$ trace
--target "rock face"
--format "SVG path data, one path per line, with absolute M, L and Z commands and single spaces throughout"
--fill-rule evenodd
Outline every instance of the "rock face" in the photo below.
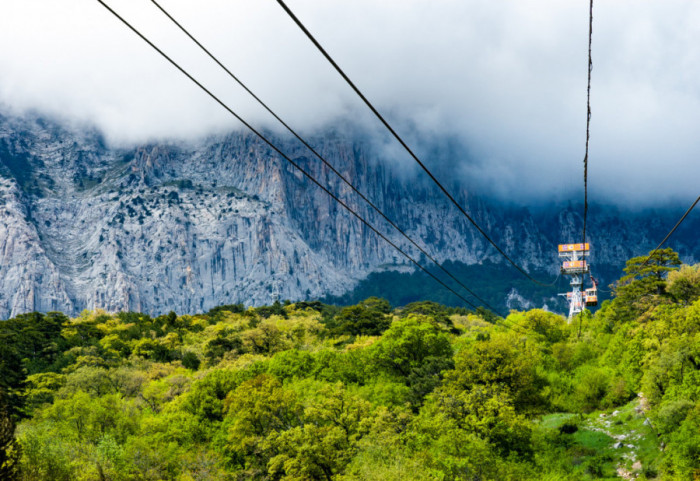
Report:
M 379 269 L 405 269 L 408 261 L 260 141 L 249 135 L 235 133 L 207 138 L 198 142 L 144 145 L 133 148 L 109 148 L 97 132 L 71 130 L 39 118 L 0 117 L 0 319 L 26 312 L 60 310 L 74 315 L 84 309 L 129 310 L 158 313 L 172 309 L 179 313 L 201 312 L 220 304 L 240 302 L 257 305 L 280 299 L 304 299 L 345 292 L 370 273 Z M 487 260 L 501 262 L 498 255 L 463 217 L 430 184 L 399 175 L 375 154 L 369 143 L 328 133 L 312 139 L 319 152 L 440 261 L 450 260 L 473 264 Z M 557 275 L 556 248 L 559 239 L 575 242 L 580 228 L 579 209 L 546 210 L 536 213 L 488 202 L 454 186 L 457 197 L 495 241 L 527 269 L 541 269 Z M 623 212 L 596 212 L 594 207 L 589 237 L 595 241 L 597 265 L 619 268 L 626 258 L 649 250 L 674 217 L 629 216 Z M 297 162 L 382 231 L 391 232 L 388 225 L 296 143 L 279 138 L 274 141 Z M 699 253 L 681 240 L 675 244 L 688 259 L 699 258 Z M 420 254 L 398 235 L 388 236 L 417 259 Z

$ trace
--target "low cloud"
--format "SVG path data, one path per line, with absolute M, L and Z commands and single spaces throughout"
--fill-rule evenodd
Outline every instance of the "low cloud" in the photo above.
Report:
M 458 140 L 467 154 L 454 168 L 470 182 L 512 199 L 563 198 L 581 189 L 585 138 L 588 1 L 448 0 L 387 0 L 383 1 L 289 0 L 289 5 L 378 108 L 413 142 L 416 131 L 424 138 Z M 622 0 L 594 5 L 592 112 L 589 181 L 592 195 L 601 200 L 625 203 L 652 204 L 670 199 L 688 203 L 697 195 L 700 107 L 700 4 L 692 1 L 648 2 Z M 113 143 L 141 142 L 165 137 L 194 138 L 213 132 L 241 128 L 237 122 L 93 0 L 8 0 L 3 7 L 0 32 L 0 102 L 18 111 L 34 109 L 62 118 L 97 124 Z M 348 117 L 371 133 L 382 128 L 273 0 L 250 0 L 193 2 L 162 0 L 162 4 L 289 123 L 310 133 Z M 269 117 L 146 0 L 113 0 L 110 4 L 253 124 L 275 129 Z M 387 145 L 393 161 L 406 162 L 401 153 Z

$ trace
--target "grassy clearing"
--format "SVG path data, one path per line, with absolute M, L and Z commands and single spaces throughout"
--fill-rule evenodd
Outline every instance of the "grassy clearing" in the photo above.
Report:
M 637 410 L 640 400 L 636 399 L 622 407 L 606 411 L 597 411 L 585 416 L 569 413 L 557 413 L 543 416 L 537 425 L 545 431 L 549 442 L 560 447 L 560 463 L 571 465 L 572 474 L 580 479 L 621 479 L 618 469 L 637 475 L 642 475 L 637 479 L 654 479 L 661 456 L 658 439 L 651 425 L 645 424 L 646 416 Z M 574 425 L 575 432 L 566 433 L 571 430 Z

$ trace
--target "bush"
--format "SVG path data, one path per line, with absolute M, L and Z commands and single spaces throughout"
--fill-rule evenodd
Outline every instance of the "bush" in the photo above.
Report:
M 281 379 L 297 377 L 301 378 L 308 377 L 314 368 L 314 359 L 312 355 L 306 351 L 292 350 L 279 352 L 270 360 L 268 372 Z
M 188 369 L 197 371 L 199 367 L 201 363 L 199 358 L 194 352 L 188 351 L 183 355 L 182 362 L 183 366 Z
M 559 429 L 560 434 L 572 434 L 577 432 L 579 427 L 575 424 L 571 423 L 566 423 L 562 424 L 559 428 Z
M 599 408 L 608 391 L 610 383 L 609 378 L 609 373 L 604 369 L 587 366 L 583 366 L 579 371 L 577 378 L 576 389 L 574 395 L 576 404 L 581 411 L 586 412 L 590 412 Z
M 336 335 L 348 334 L 356 336 L 361 335 L 380 335 L 390 326 L 391 322 L 383 312 L 372 308 L 367 308 L 361 305 L 346 307 L 336 316 L 335 321 L 337 326 L 333 331 Z
M 145 338 L 137 342 L 133 350 L 133 355 L 160 362 L 169 362 L 171 359 L 171 354 L 168 348 L 157 340 Z

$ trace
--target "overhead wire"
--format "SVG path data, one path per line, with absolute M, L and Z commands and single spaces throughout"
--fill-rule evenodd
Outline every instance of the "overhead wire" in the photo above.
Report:
M 700 200 L 700 196 L 698 196 L 691 206 L 687 210 L 674 226 L 664 238 L 660 243 L 649 255 L 645 261 L 640 267 L 640 269 L 645 266 L 646 266 L 653 256 L 665 243 L 673 234 L 694 208 Z
M 102 0 L 95 0 L 151 47 L 172 65 L 233 116 L 279 155 L 348 211 L 382 239 L 443 287 L 473 308 L 478 308 L 474 304 L 442 281 L 374 227 L 354 210 L 319 182 L 310 174 L 283 152 L 279 148 L 239 115 L 169 56 L 164 52 Z
M 164 8 L 155 0 L 150 1 L 189 38 L 230 77 L 250 95 L 271 115 L 283 126 L 332 172 L 396 230 L 433 263 L 463 289 L 489 309 L 497 313 L 496 309 L 462 282 L 441 264 L 383 212 L 378 206 L 359 190 L 315 149 L 279 116 L 244 83 L 234 74 L 193 35 Z
M 560 270 L 557 274 L 557 275 L 554 280 L 550 283 L 539 283 L 540 286 L 547 287 L 552 287 L 556 285 L 559 280 L 561 276 L 561 272 Z
M 586 138 L 584 161 L 584 204 L 583 227 L 583 243 L 585 244 L 586 238 L 588 203 L 587 176 L 588 170 L 590 131 L 591 110 L 590 103 L 591 80 L 592 68 L 592 42 L 593 20 L 593 0 L 589 1 L 589 27 L 588 50 L 588 73 L 587 96 L 587 115 Z M 700 200 L 700 195 L 698 197 L 659 244 L 648 256 L 639 268 L 645 267 L 654 255 L 665 243 L 673 234 Z M 613 292 L 598 288 L 598 290 L 608 293 Z
M 582 242 L 585 246 L 586 241 L 588 204 L 588 170 L 589 150 L 590 132 L 591 110 L 590 100 L 592 65 L 592 42 L 593 20 L 593 0 L 590 0 L 589 11 L 589 25 L 588 48 L 588 71 L 587 94 L 587 113 L 586 134 L 585 153 L 583 162 L 584 164 L 584 205 Z
M 584 208 L 583 215 L 582 242 L 585 250 L 587 228 L 588 202 L 588 167 L 589 153 L 590 131 L 591 112 L 590 97 L 592 69 L 592 42 L 593 20 L 593 0 L 589 1 L 589 21 L 588 44 L 588 57 L 587 80 L 587 109 L 586 132 L 585 153 L 583 161 L 584 167 Z M 579 316 L 579 337 L 580 337 L 583 318 Z M 584 302 L 584 311 L 586 304 Z
M 522 274 L 535 283 L 544 286 L 551 286 L 557 283 L 559 276 L 551 283 L 547 284 L 534 278 L 508 256 L 490 237 L 454 198 L 425 165 L 352 81 L 300 20 L 282 0 L 277 0 L 277 2 L 302 31 L 380 121 L 400 144 L 419 165 L 448 198 L 494 248 L 514 267 Z M 582 238 L 584 246 L 586 242 L 588 222 L 588 168 L 590 137 L 591 105 L 590 99 L 592 67 L 593 0 L 589 1 L 588 61 L 587 76 L 587 111 L 585 153 L 583 161 L 584 167 L 584 204 Z M 647 264 L 651 258 L 663 245 L 679 226 L 700 200 L 700 195 L 664 239 L 649 256 L 643 265 Z
M 547 284 L 540 281 L 531 276 L 526 270 L 519 265 L 498 246 L 484 230 L 440 182 L 380 113 L 345 73 L 299 19 L 284 2 L 283 0 L 276 1 L 304 33 L 347 83 L 400 144 L 431 179 L 440 189 L 443 193 L 458 209 L 490 244 L 514 267 L 522 274 L 531 281 L 542 286 L 547 286 Z

